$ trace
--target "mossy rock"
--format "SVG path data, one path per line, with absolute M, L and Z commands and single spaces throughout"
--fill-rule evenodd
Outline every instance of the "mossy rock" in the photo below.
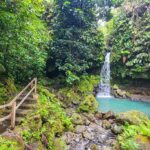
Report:
M 96 111 L 98 107 L 98 103 L 93 95 L 89 95 L 85 97 L 85 100 L 81 102 L 78 109 L 79 111 L 88 112 L 94 113 Z
M 148 150 L 150 147 L 150 138 L 146 136 L 141 135 L 137 135 L 136 138 L 136 142 L 138 146 L 138 148 L 144 150 Z
M 52 149 L 57 150 L 67 150 L 67 146 L 65 142 L 60 138 L 56 138 L 53 143 L 54 144 L 54 148 Z
M 79 92 L 84 93 L 89 93 L 93 91 L 94 90 L 94 86 L 98 84 L 100 80 L 100 78 L 101 77 L 92 75 L 90 76 L 82 76 L 81 80 L 78 86 L 77 87 Z
M 67 93 L 66 97 L 67 95 L 67 99 L 70 99 L 72 103 L 77 104 L 79 104 L 81 99 L 81 97 L 76 93 L 72 90 L 71 90 L 68 92 Z
M 71 118 L 72 123 L 76 125 L 82 125 L 83 124 L 83 120 L 81 116 L 79 114 L 75 113 L 74 113 Z
M 110 129 L 111 127 L 111 125 L 109 121 L 105 120 L 103 120 L 102 123 L 102 127 L 106 129 Z
M 0 137 L 0 150 L 24 150 L 25 147 L 24 142 L 22 138 L 19 134 L 12 132 L 6 132 L 1 136 Z
M 142 112 L 137 111 L 135 110 L 131 111 L 125 112 L 124 113 L 120 113 L 116 116 L 117 120 L 118 120 L 125 123 L 125 122 L 129 122 L 128 123 L 133 125 L 146 124 L 149 120 L 147 116 Z
M 115 90 L 119 89 L 119 86 L 116 84 L 114 84 L 112 88 Z

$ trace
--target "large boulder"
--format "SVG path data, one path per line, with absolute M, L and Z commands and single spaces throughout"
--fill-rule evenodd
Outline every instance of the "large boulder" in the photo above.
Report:
M 149 121 L 148 117 L 142 112 L 141 112 L 134 110 L 132 111 L 125 112 L 123 113 L 119 113 L 116 117 L 116 119 L 122 123 L 128 122 L 129 123 L 135 125 L 144 124 Z
M 119 126 L 116 125 L 112 126 L 112 127 L 111 131 L 115 134 L 121 134 L 123 130 L 122 127 L 123 126 Z
M 103 120 L 102 123 L 102 127 L 106 129 L 110 129 L 111 127 L 111 125 L 109 121 L 105 120 Z
M 136 138 L 136 143 L 138 144 L 138 148 L 142 150 L 149 150 L 150 148 L 150 138 L 146 136 L 141 135 L 137 135 Z
M 103 117 L 105 119 L 110 119 L 115 117 L 115 114 L 111 111 L 109 111 L 105 113 Z
M 79 111 L 86 112 L 91 112 L 92 113 L 96 111 L 98 107 L 98 103 L 93 95 L 92 94 L 87 96 L 86 95 L 85 100 L 82 101 L 79 106 Z

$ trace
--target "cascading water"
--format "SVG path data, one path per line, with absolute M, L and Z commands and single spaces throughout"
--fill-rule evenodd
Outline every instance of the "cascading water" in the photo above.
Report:
M 110 90 L 110 52 L 108 52 L 105 57 L 105 60 L 101 70 L 101 81 L 99 85 L 99 89 L 98 92 L 97 97 L 111 97 Z

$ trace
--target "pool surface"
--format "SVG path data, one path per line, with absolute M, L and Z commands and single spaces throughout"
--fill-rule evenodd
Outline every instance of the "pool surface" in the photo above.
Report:
M 146 102 L 132 101 L 126 99 L 112 98 L 97 98 L 98 104 L 99 102 L 99 108 L 97 109 L 103 112 L 106 112 L 111 110 L 112 111 L 116 113 L 129 111 L 132 110 L 137 110 L 143 112 L 149 116 L 150 118 L 150 103 Z

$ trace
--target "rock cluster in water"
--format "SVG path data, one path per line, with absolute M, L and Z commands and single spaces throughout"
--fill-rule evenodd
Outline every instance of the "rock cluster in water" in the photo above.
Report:
M 63 138 L 67 144 L 68 148 L 68 150 L 110 150 L 115 145 L 116 141 L 116 134 L 120 134 L 118 133 L 122 132 L 122 128 L 116 124 L 115 117 L 114 119 L 114 115 L 111 111 L 104 114 L 97 112 L 95 115 L 91 114 L 84 113 L 82 114 L 77 114 L 80 115 L 80 119 L 74 120 L 73 119 L 74 124 L 74 128 L 75 127 L 73 132 L 66 132 L 63 137 Z M 70 109 L 68 111 L 70 116 L 74 116 L 76 113 Z

